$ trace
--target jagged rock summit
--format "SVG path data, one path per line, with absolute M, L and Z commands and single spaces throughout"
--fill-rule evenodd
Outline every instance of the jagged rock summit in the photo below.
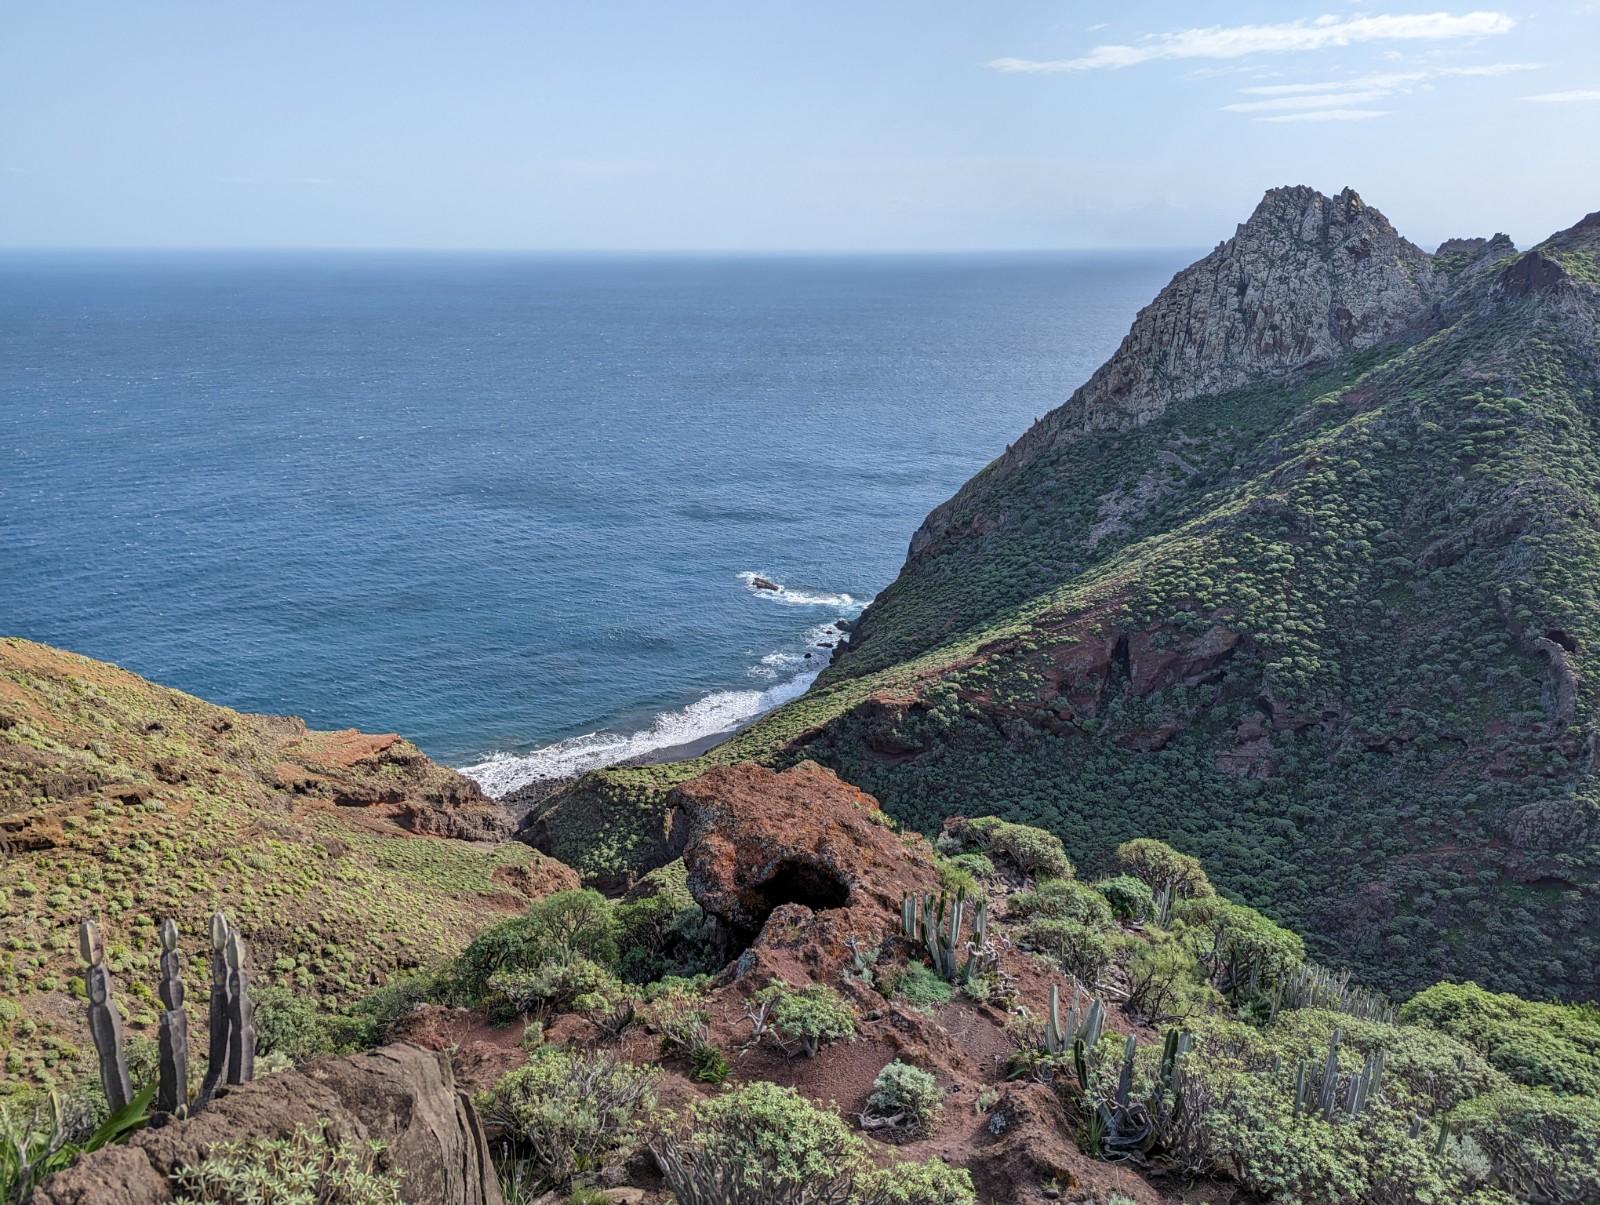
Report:
M 1123 430 L 1149 422 L 1175 403 L 1232 390 L 1370 348 L 1430 322 L 1459 274 L 1435 270 L 1435 259 L 1399 234 L 1387 218 L 1348 187 L 1332 198 L 1306 186 L 1271 188 L 1232 237 L 1174 277 L 1150 305 L 1141 310 L 1115 354 L 1067 402 L 1038 422 L 952 501 L 934 510 L 912 539 L 913 556 L 928 548 L 946 529 L 961 497 L 975 490 L 994 487 L 1010 473 L 1087 432 Z M 1491 249 L 1489 240 L 1451 240 L 1452 259 L 1477 259 Z

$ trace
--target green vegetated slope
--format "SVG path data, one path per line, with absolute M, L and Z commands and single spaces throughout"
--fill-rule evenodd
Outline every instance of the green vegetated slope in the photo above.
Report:
M 540 887 L 571 884 L 571 873 L 524 846 L 459 839 L 503 835 L 501 812 L 468 783 L 395 736 L 307 731 L 300 721 L 239 713 L 145 681 L 111 665 L 20 640 L 0 639 L 0 1086 L 76 1076 L 86 1042 L 76 927 L 84 918 L 99 920 L 131 1033 L 154 1032 L 159 920 L 171 916 L 182 929 L 191 1001 L 207 998 L 206 921 L 213 909 L 225 909 L 251 938 L 259 982 L 284 986 L 309 999 L 347 1000 L 365 993 L 391 973 L 454 953 L 489 916 L 521 910 Z
M 664 789 L 713 761 L 817 759 L 876 796 L 900 820 L 930 832 L 947 815 L 992 813 L 1053 829 L 1091 863 L 1127 837 L 1158 836 L 1204 858 L 1220 887 L 1308 935 L 1318 958 L 1360 966 L 1367 980 L 1404 992 L 1449 975 L 1535 996 L 1595 997 L 1600 956 L 1600 790 L 1595 775 L 1597 692 L 1587 662 L 1600 637 L 1600 349 L 1597 345 L 1599 216 L 1519 256 L 1502 240 L 1448 246 L 1426 266 L 1429 301 L 1404 328 L 1306 367 L 1144 412 L 1121 429 L 1084 428 L 1002 459 L 962 490 L 811 692 L 696 763 L 593 774 L 540 808 L 527 835 L 601 882 L 650 864 L 661 848 Z

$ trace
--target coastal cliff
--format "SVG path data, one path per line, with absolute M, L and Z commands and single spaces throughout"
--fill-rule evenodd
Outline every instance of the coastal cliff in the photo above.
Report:
M 1349 189 L 1334 198 L 1295 188 L 1272 190 L 1232 238 L 1172 280 L 1091 380 L 927 518 L 896 581 L 874 601 L 812 691 L 696 763 L 593 775 L 538 806 L 526 832 L 596 879 L 617 880 L 648 864 L 664 791 L 705 764 L 753 757 L 777 766 L 814 758 L 880 798 L 889 813 L 922 831 L 976 807 L 1053 830 L 1091 863 L 1125 838 L 1153 834 L 1205 857 L 1220 885 L 1308 934 L 1319 956 L 1362 963 L 1380 983 L 1402 991 L 1449 973 L 1531 994 L 1593 996 L 1600 927 L 1600 699 L 1587 664 L 1600 639 L 1600 294 L 1595 215 L 1520 254 L 1503 235 L 1451 240 L 1427 255 Z

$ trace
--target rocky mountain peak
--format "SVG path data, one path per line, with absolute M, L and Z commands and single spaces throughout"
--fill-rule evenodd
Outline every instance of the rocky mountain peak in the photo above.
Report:
M 1149 422 L 1175 403 L 1224 392 L 1293 373 L 1396 338 L 1430 321 L 1443 292 L 1428 254 L 1399 235 L 1387 218 L 1348 187 L 1332 198 L 1304 185 L 1270 189 L 1233 237 L 1178 274 L 1138 316 L 1116 353 L 1063 405 L 1044 417 L 973 483 L 989 487 L 1030 462 L 1089 432 L 1128 429 Z M 932 513 L 912 541 L 913 555 L 937 540 L 960 496 Z

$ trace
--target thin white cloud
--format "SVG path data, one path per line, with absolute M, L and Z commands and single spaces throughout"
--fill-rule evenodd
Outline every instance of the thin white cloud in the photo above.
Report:
M 1272 96 L 1340 91 L 1395 90 L 1436 78 L 1453 77 L 1498 77 L 1515 73 L 1541 69 L 1543 65 L 1536 63 L 1494 63 L 1490 64 L 1365 75 L 1344 80 L 1252 86 L 1239 89 L 1241 93 L 1249 95 Z
M 1572 90 L 1524 96 L 1521 100 L 1539 103 L 1579 103 L 1600 102 L 1600 89 L 1577 89 Z
M 1348 111 L 1374 112 L 1363 107 L 1411 92 L 1433 80 L 1445 77 L 1496 77 L 1539 68 L 1539 63 L 1496 63 L 1468 66 L 1436 68 L 1360 76 L 1341 81 L 1255 85 L 1239 89 L 1240 93 L 1257 99 L 1221 105 L 1221 111 L 1248 114 L 1291 111 L 1341 112 Z M 1318 120 L 1350 120 L 1354 118 L 1323 117 Z M 1287 120 L 1291 119 L 1257 118 L 1261 120 Z
M 1260 118 L 1262 122 L 1279 123 L 1314 121 L 1320 122 L 1331 121 L 1356 121 L 1380 118 L 1389 115 L 1387 110 L 1332 109 L 1309 112 L 1279 115 Z
M 1229 104 L 1222 107 L 1223 112 L 1250 113 L 1295 110 L 1322 110 L 1374 103 L 1390 95 L 1386 90 L 1371 90 L 1364 92 L 1329 92 L 1278 96 L 1267 99 Z
M 1135 44 L 1102 45 L 1077 58 L 1054 60 L 998 58 L 986 65 L 1002 72 L 1042 73 L 1122 68 L 1160 59 L 1231 59 L 1257 54 L 1313 51 L 1383 41 L 1436 41 L 1507 34 L 1516 24 L 1510 15 L 1490 10 L 1462 14 L 1440 13 L 1362 16 L 1346 18 L 1326 14 L 1313 20 L 1271 24 L 1195 28 L 1146 37 Z

